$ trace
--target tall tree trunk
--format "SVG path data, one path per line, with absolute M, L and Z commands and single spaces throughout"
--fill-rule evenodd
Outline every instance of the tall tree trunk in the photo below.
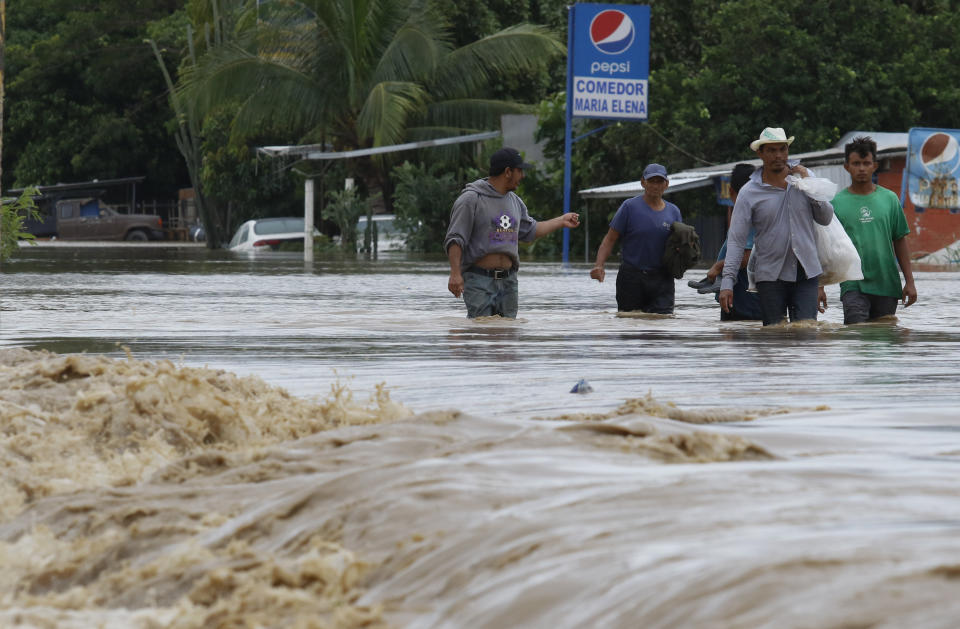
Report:
M 4 80 L 5 76 L 5 59 L 4 55 L 5 47 L 5 11 L 6 5 L 5 0 L 0 0 L 0 199 L 2 199 L 2 165 L 3 131 Z M 0 231 L 0 242 L 2 242 L 2 231 Z M 0 230 L 2 230 L 2 221 L 0 221 Z M 2 213 L 2 208 L 0 208 L 0 213 Z
M 179 150 L 184 158 L 194 192 L 195 203 L 206 233 L 206 248 L 219 248 L 222 243 L 223 230 L 218 209 L 204 193 L 201 179 L 202 155 L 200 132 L 200 124 L 195 115 L 182 104 L 156 43 L 152 40 L 148 40 L 161 69 L 170 94 L 170 103 L 179 123 L 175 138 Z M 192 31 L 188 25 L 187 39 L 192 43 Z M 195 62 L 191 45 L 191 62 Z

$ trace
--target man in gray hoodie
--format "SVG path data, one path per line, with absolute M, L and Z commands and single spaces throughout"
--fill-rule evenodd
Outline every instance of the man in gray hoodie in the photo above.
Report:
M 453 206 L 450 223 L 444 242 L 450 266 L 448 289 L 456 297 L 463 296 L 469 318 L 498 315 L 515 319 L 518 308 L 518 287 L 516 273 L 519 266 L 518 241 L 529 242 L 563 227 L 573 228 L 579 225 L 578 213 L 567 213 L 546 221 L 537 221 L 530 217 L 523 201 L 514 193 L 530 164 L 525 163 L 516 149 L 505 147 L 491 155 L 489 177 L 467 184 Z

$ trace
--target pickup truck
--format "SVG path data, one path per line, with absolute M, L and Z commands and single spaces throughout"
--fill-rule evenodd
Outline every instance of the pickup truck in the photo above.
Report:
M 162 240 L 165 236 L 162 227 L 162 221 L 158 216 L 143 214 L 123 214 L 104 204 L 99 199 L 88 198 L 84 199 L 64 199 L 57 202 L 55 208 L 55 234 L 49 234 L 65 240 L 124 240 L 135 241 Z M 52 221 L 46 220 L 47 225 Z

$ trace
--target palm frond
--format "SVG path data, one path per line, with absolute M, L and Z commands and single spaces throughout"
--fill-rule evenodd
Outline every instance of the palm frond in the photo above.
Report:
M 328 89 L 311 81 L 304 80 L 303 76 L 295 73 L 275 75 L 262 83 L 262 89 L 253 91 L 241 105 L 233 121 L 231 135 L 233 140 L 261 133 L 266 130 L 284 133 L 287 138 L 298 137 L 314 127 L 327 124 L 333 113 L 329 103 Z
M 507 101 L 488 99 L 459 99 L 430 103 L 427 108 L 419 126 L 440 126 L 445 128 L 490 130 L 500 128 L 500 116 L 506 114 L 514 114 L 529 113 L 533 110 L 533 106 Z
M 407 23 L 398 30 L 382 55 L 373 75 L 374 82 L 397 80 L 409 81 L 413 80 L 424 81 L 434 73 L 443 59 L 450 51 L 450 46 L 438 39 L 437 32 L 422 23 Z
M 178 94 L 201 119 L 216 108 L 226 103 L 242 103 L 236 123 L 240 125 L 234 132 L 240 135 L 255 133 L 263 126 L 257 118 L 289 121 L 292 128 L 315 125 L 331 98 L 329 91 L 315 81 L 312 76 L 272 55 L 264 56 L 254 55 L 233 46 L 224 46 L 204 56 L 200 65 L 188 69 L 182 74 Z
M 423 110 L 427 95 L 421 86 L 415 83 L 403 82 L 382 82 L 372 87 L 356 121 L 357 134 L 360 139 L 372 142 L 372 146 L 381 146 L 399 143 L 405 139 L 406 124 L 408 117 Z
M 551 59 L 565 52 L 565 47 L 549 29 L 537 25 L 523 24 L 507 28 L 475 42 L 454 50 L 444 58 L 430 82 L 430 88 L 439 100 L 460 97 L 481 92 L 493 81 L 502 76 L 532 73 L 542 68 Z

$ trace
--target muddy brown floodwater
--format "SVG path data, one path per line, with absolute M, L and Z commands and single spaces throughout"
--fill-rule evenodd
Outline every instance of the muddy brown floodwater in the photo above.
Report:
M 831 306 L 818 324 L 762 329 L 757 322 L 719 322 L 716 304 L 678 279 L 675 317 L 616 317 L 613 281 L 591 282 L 587 266 L 528 262 L 521 267 L 519 319 L 466 321 L 462 304 L 446 292 L 445 261 L 399 255 L 372 260 L 330 257 L 305 265 L 295 253 L 248 258 L 192 247 L 60 246 L 25 248 L 0 274 L 0 627 L 545 627 L 704 628 L 954 627 L 960 614 L 960 504 L 955 497 L 960 455 L 957 379 L 959 275 L 947 272 L 917 272 L 918 304 L 881 323 L 843 327 L 837 286 L 827 288 Z M 569 392 L 582 377 L 594 389 L 585 395 Z

